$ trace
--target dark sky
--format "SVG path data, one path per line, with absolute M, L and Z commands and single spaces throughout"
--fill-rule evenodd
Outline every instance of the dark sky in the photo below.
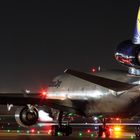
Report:
M 36 90 L 43 86 L 46 86 L 51 79 L 57 75 L 62 73 L 67 68 L 77 69 L 77 70 L 89 72 L 92 66 L 101 66 L 101 68 L 121 68 L 118 63 L 114 60 L 114 51 L 118 43 L 126 39 L 132 38 L 134 25 L 136 20 L 138 5 L 138 0 L 104 0 L 66 1 L 68 0 L 60 1 L 56 0 L 44 1 L 36 1 L 34 0 L 22 1 L 16 0 L 18 1 L 10 1 L 0 2 L 0 91 L 18 91 L 25 88 Z

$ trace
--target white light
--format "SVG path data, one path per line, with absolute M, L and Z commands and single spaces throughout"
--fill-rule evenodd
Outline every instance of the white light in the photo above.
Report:
M 42 110 L 39 110 L 39 120 L 42 121 L 49 121 L 47 122 L 52 121 L 54 120 L 49 116 L 49 114 Z
M 93 118 L 95 122 L 97 120 L 99 119 L 96 117 Z
M 30 92 L 30 90 L 26 89 L 25 91 L 28 95 Z

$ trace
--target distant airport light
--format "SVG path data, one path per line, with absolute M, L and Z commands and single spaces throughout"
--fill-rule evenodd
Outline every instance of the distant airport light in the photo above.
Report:
M 52 132 L 52 130 L 50 128 L 48 131 L 49 136 Z
M 89 129 L 86 131 L 89 133 L 92 131 Z
M 17 133 L 20 133 L 20 130 L 17 130 Z
M 119 121 L 120 119 L 121 118 L 116 118 L 116 121 Z
M 61 136 L 61 133 L 59 132 L 56 133 L 58 134 L 56 135 Z
M 95 134 L 91 134 L 91 137 L 95 136 L 93 135 Z
M 30 92 L 30 90 L 26 89 L 25 91 L 28 95 Z
M 32 130 L 31 128 L 31 133 L 34 133 L 35 131 L 34 127 Z
M 96 72 L 96 68 L 92 68 L 92 72 L 95 73 Z
M 93 117 L 94 121 L 98 120 L 98 117 L 94 117 L 94 119 Z
M 80 131 L 79 134 L 80 137 L 83 135 Z

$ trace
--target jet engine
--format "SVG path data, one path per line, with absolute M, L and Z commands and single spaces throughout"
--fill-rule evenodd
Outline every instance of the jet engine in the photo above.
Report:
M 116 60 L 122 64 L 126 65 L 124 66 L 132 67 L 138 69 L 140 69 L 140 45 L 138 44 L 133 44 L 131 40 L 126 40 L 119 44 L 116 50 L 115 55 Z
M 19 108 L 16 110 L 15 117 L 15 118 L 18 124 L 24 127 L 28 127 L 37 123 L 38 119 L 38 109 L 37 111 L 36 107 L 32 106 L 27 106 L 23 108 Z

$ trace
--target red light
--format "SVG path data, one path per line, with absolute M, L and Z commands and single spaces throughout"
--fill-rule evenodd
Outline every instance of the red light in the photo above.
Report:
M 47 93 L 47 90 L 42 90 L 44 89 L 40 90 L 39 94 L 40 92 L 40 96 L 44 97 L 42 98 L 46 97 Z
M 35 131 L 35 129 L 31 129 L 31 133 L 34 133 Z
M 51 134 L 52 132 L 52 130 L 50 128 L 48 131 L 48 134 Z
M 119 62 L 124 63 L 130 65 L 131 65 L 131 59 L 125 58 L 124 58 L 121 56 L 117 56 L 116 58 Z
M 116 118 L 116 121 L 119 121 L 119 118 Z
M 45 96 L 46 94 L 45 90 L 44 92 L 43 90 L 42 95 Z
M 112 132 L 112 128 L 109 128 L 109 131 Z
M 89 129 L 86 131 L 89 133 L 92 131 Z
M 92 68 L 92 72 L 95 73 L 96 72 L 96 68 Z

